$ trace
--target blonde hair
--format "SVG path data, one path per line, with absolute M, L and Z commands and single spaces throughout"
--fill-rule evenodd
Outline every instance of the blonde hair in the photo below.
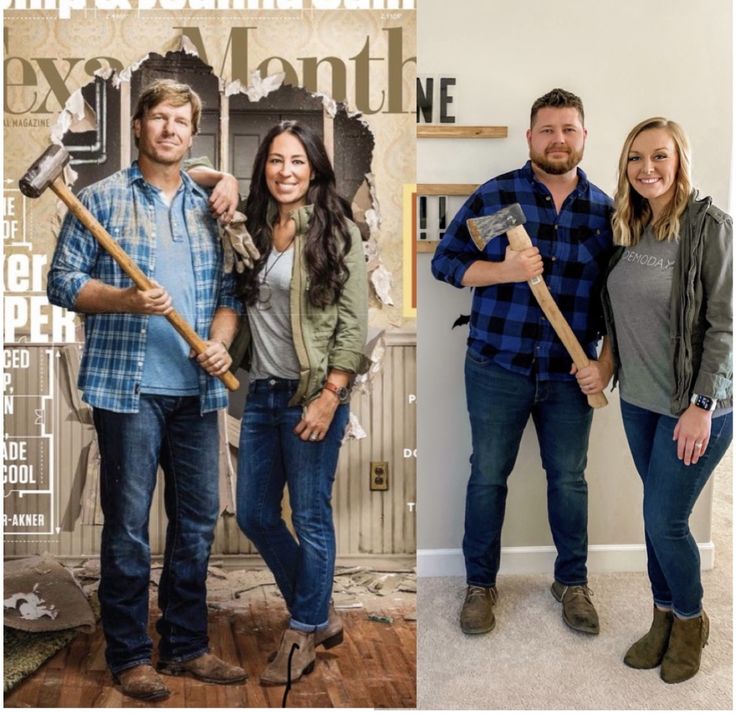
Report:
M 682 127 L 675 122 L 662 117 L 653 117 L 640 122 L 629 133 L 624 143 L 619 160 L 617 189 L 614 198 L 613 232 L 615 245 L 632 246 L 638 243 L 646 227 L 652 220 L 652 211 L 648 201 L 640 196 L 630 184 L 627 174 L 628 159 L 632 144 L 639 134 L 650 129 L 666 129 L 674 141 L 679 161 L 673 198 L 656 221 L 651 224 L 656 240 L 676 239 L 679 235 L 680 223 L 679 219 L 686 207 L 692 189 L 691 174 L 691 157 L 689 141 Z

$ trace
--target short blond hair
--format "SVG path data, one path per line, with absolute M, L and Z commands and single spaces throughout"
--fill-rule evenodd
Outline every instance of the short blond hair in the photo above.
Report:
M 176 107 L 192 104 L 192 134 L 197 135 L 202 108 L 202 103 L 198 94 L 188 85 L 169 79 L 158 79 L 146 86 L 139 97 L 136 106 L 132 119 L 132 123 L 143 119 L 147 112 L 162 102 L 166 101 Z
M 614 198 L 613 234 L 616 245 L 632 246 L 638 243 L 645 229 L 652 219 L 652 212 L 648 201 L 638 194 L 629 182 L 627 174 L 628 159 L 632 144 L 638 135 L 647 130 L 654 129 L 665 129 L 673 139 L 679 159 L 673 198 L 659 217 L 652 225 L 656 240 L 667 240 L 679 237 L 680 224 L 679 219 L 686 207 L 692 190 L 690 145 L 686 134 L 680 125 L 663 117 L 652 117 L 637 124 L 629 133 L 624 143 L 619 159 L 617 188 Z

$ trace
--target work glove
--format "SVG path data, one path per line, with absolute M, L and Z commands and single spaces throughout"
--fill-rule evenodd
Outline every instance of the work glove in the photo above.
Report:
M 254 264 L 259 258 L 260 254 L 245 226 L 246 216 L 237 210 L 229 224 L 218 224 L 224 252 L 224 273 L 230 273 L 235 268 L 238 273 L 242 273 L 247 268 L 252 268 Z

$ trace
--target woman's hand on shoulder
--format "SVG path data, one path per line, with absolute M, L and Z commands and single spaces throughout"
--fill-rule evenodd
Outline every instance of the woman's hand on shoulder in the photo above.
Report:
M 673 441 L 677 441 L 677 457 L 687 465 L 696 464 L 701 456 L 705 453 L 710 438 L 712 413 L 692 404 L 681 414 L 673 433 Z

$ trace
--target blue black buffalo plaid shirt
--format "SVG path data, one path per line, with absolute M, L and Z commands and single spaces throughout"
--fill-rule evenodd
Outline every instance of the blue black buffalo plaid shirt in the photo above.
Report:
M 438 246 L 432 261 L 432 271 L 435 277 L 457 287 L 462 287 L 462 279 L 468 267 L 477 260 L 503 261 L 508 241 L 505 235 L 492 239 L 481 254 L 470 238 L 465 222 L 470 218 L 490 215 L 514 203 L 520 203 L 527 220 L 525 227 L 543 259 L 545 280 L 555 300 L 589 357 L 596 358 L 596 345 L 604 330 L 600 295 L 602 276 L 612 250 L 611 216 L 612 200 L 588 180 L 584 172 L 578 168 L 578 186 L 566 199 L 558 215 L 551 193 L 534 175 L 530 161 L 523 168 L 501 175 L 483 184 L 466 202 L 455 217 Z M 538 305 L 527 283 L 521 282 L 478 287 L 474 289 L 468 346 L 473 353 L 490 358 L 499 366 L 521 374 L 536 374 L 540 380 L 570 380 L 571 359 Z
M 136 413 L 138 408 L 145 353 L 148 315 L 122 313 L 87 314 L 85 321 L 85 345 L 78 382 L 85 401 L 95 407 L 118 412 Z M 136 163 L 81 191 L 78 197 L 145 274 L 149 277 L 153 275 L 156 257 L 154 188 L 145 181 Z M 182 172 L 185 217 L 190 239 L 195 285 L 196 319 L 192 326 L 202 339 L 207 339 L 212 320 L 217 309 L 223 307 L 241 312 L 232 275 L 223 275 L 223 254 L 216 226 L 208 211 L 207 193 Z M 47 293 L 51 303 L 73 310 L 81 288 L 92 278 L 120 288 L 133 286 L 132 281 L 70 211 L 63 223 L 47 280 Z M 227 406 L 227 392 L 220 381 L 200 370 L 200 408 L 202 413 Z

